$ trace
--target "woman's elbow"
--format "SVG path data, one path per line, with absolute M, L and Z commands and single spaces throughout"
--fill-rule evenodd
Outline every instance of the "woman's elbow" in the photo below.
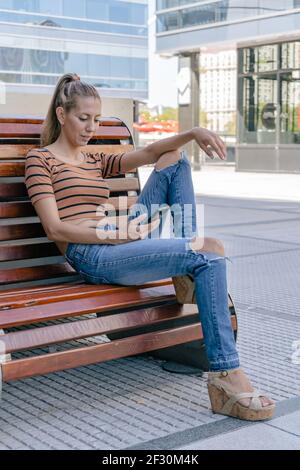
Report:
M 59 229 L 59 227 L 53 226 L 49 227 L 48 226 L 45 230 L 47 237 L 50 241 L 55 241 L 53 242 L 60 241 L 61 241 L 60 237 L 61 237 Z

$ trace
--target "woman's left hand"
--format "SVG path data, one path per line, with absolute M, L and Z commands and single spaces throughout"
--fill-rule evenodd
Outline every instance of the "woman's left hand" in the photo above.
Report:
M 195 140 L 203 151 L 212 159 L 214 158 L 213 152 L 216 152 L 220 159 L 225 160 L 226 158 L 226 147 L 224 141 L 215 133 L 206 129 L 200 127 L 196 127 L 192 129 L 194 136 Z

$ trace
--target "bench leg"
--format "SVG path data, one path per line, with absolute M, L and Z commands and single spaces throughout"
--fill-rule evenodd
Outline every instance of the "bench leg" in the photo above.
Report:
M 11 354 L 7 354 L 5 350 L 5 344 L 2 340 L 1 342 L 1 335 L 2 337 L 5 333 L 3 329 L 0 329 L 0 402 L 2 399 L 2 363 L 6 362 L 11 360 Z

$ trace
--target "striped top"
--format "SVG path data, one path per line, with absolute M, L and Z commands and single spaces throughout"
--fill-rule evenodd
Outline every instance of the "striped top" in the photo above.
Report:
M 83 152 L 85 157 L 84 161 L 78 165 L 74 165 L 60 161 L 48 149 L 31 149 L 27 155 L 25 166 L 25 182 L 29 196 L 33 205 L 42 199 L 49 197 L 54 197 L 56 201 L 60 218 L 63 221 L 85 218 L 98 218 L 105 215 L 105 208 L 103 205 L 108 202 L 110 194 L 109 186 L 105 178 L 121 174 L 121 160 L 125 153 L 117 154 L 91 153 Z

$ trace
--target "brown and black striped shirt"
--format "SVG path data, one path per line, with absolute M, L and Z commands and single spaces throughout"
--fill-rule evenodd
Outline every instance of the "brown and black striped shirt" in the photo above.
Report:
M 110 193 L 108 184 L 105 178 L 121 174 L 121 160 L 125 153 L 117 154 L 91 153 L 83 152 L 85 156 L 85 160 L 79 165 L 74 165 L 60 161 L 47 149 L 33 149 L 27 154 L 25 168 L 25 182 L 29 196 L 33 205 L 38 201 L 44 198 L 50 197 L 54 197 L 56 201 L 60 218 L 63 221 L 84 218 L 97 218 L 105 214 L 105 208 L 103 207 L 103 214 L 101 208 L 108 200 Z

